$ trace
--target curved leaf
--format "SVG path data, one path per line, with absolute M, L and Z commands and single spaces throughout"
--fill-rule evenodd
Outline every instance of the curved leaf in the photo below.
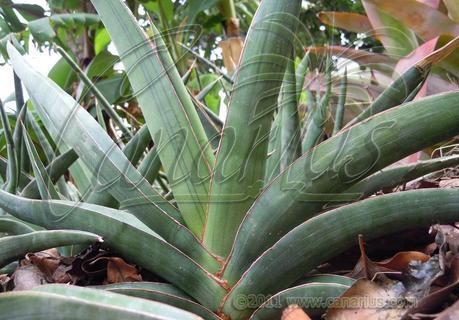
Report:
M 119 53 L 136 96 L 138 100 L 152 137 L 155 142 L 162 164 L 165 168 L 176 200 L 188 227 L 197 235 L 201 235 L 204 224 L 209 190 L 209 176 L 213 166 L 214 158 L 211 148 L 207 145 L 207 138 L 196 111 L 186 89 L 161 37 L 153 25 L 153 37 L 148 39 L 123 1 L 117 0 L 108 2 L 104 0 L 91 0 L 102 19 Z
M 170 284 L 162 283 L 140 282 L 134 283 L 121 283 L 98 286 L 96 288 L 131 296 L 161 302 L 193 313 L 204 318 L 202 319 L 216 320 L 221 319 L 213 313 L 213 312 L 194 301 L 191 297 L 187 295 Z
M 211 271 L 218 270 L 219 264 L 188 229 L 183 227 L 180 223 L 181 217 L 178 211 L 157 192 L 140 174 L 132 165 L 120 149 L 99 125 L 95 119 L 56 85 L 34 70 L 10 44 L 8 50 L 17 74 L 22 80 L 30 95 L 41 118 L 46 124 L 51 135 L 58 145 L 74 149 L 84 163 L 98 179 L 98 185 L 105 186 L 112 196 L 121 203 L 121 208 L 127 210 L 136 216 L 144 223 L 174 245 L 201 263 Z
M 427 189 L 392 194 L 373 198 L 330 211 L 308 220 L 289 232 L 257 259 L 244 274 L 227 297 L 223 309 L 225 314 L 229 315 L 232 319 L 241 319 L 243 315 L 247 315 L 247 311 L 241 311 L 234 308 L 234 300 L 239 296 L 255 293 L 260 294 L 269 294 L 285 288 L 318 265 L 328 260 L 356 244 L 358 234 L 363 234 L 367 240 L 388 234 L 419 227 L 427 227 L 434 223 L 451 223 L 459 219 L 459 189 Z
M 164 240 L 129 213 L 91 204 L 52 200 L 48 201 L 38 200 L 31 200 L 0 191 L 0 207 L 4 208 L 19 219 L 48 228 L 69 228 L 89 231 L 102 235 L 104 239 L 104 245 L 121 254 L 127 259 L 159 275 L 184 290 L 206 306 L 214 310 L 226 291 L 215 277 L 206 271 L 194 261 L 179 250 Z M 199 252 L 191 252 L 191 256 L 199 255 Z M 174 265 L 179 267 L 173 269 Z
M 271 183 L 259 197 L 247 214 L 238 232 L 224 275 L 230 284 L 235 283 L 243 272 L 260 254 L 295 226 L 317 214 L 331 203 L 352 200 L 356 195 L 340 194 L 357 182 L 382 168 L 415 152 L 456 135 L 459 131 L 459 91 L 429 97 L 383 112 L 332 137 L 301 157 Z
M 1 217 L 0 220 L 0 232 L 2 233 L 6 233 L 12 235 L 19 235 L 27 233 L 34 232 L 35 230 L 26 224 L 18 220 L 13 219 L 8 217 Z
M 407 26 L 416 32 L 422 39 L 426 41 L 441 35 L 444 34 L 449 34 L 455 36 L 459 36 L 459 24 L 457 24 L 440 11 L 418 1 L 414 0 L 405 0 L 402 7 L 394 1 L 378 0 L 364 0 L 374 5 L 379 9 L 401 21 Z
M 337 298 L 349 288 L 348 286 L 340 284 L 324 283 L 309 283 L 287 289 L 274 295 L 265 302 L 254 312 L 250 318 L 252 320 L 261 320 L 280 319 L 282 315 L 283 310 L 290 305 L 295 304 L 303 308 L 309 316 L 320 317 L 332 302 L 334 301 L 333 298 Z
M 29 252 L 35 252 L 57 247 L 62 246 L 79 244 L 86 245 L 90 245 L 102 241 L 100 237 L 95 234 L 81 231 L 63 230 L 56 230 L 52 231 L 37 231 L 26 233 L 21 235 L 9 236 L 0 238 L 0 267 L 2 267 L 18 258 L 22 257 Z
M 430 173 L 444 169 L 449 167 L 453 167 L 459 165 L 459 156 L 451 156 L 422 161 L 420 161 L 412 164 L 394 167 L 385 169 L 359 182 L 344 192 L 352 194 L 358 194 L 360 199 L 365 198 L 380 190 L 386 189 L 390 189 L 416 179 Z
M 20 292 L 8 292 L 0 296 L 0 307 L 2 311 L 1 319 L 18 319 L 32 317 L 37 320 L 72 320 L 76 318 L 84 318 L 90 315 L 96 319 L 104 320 L 121 319 L 143 320 L 152 319 L 179 319 L 199 319 L 198 317 L 184 311 L 161 304 L 156 304 L 143 300 L 122 296 L 116 300 L 112 298 L 110 303 L 101 303 L 94 299 L 90 300 L 82 296 L 78 298 L 64 295 L 38 291 L 24 291 Z M 92 289 L 81 289 L 85 292 L 91 293 Z M 68 285 L 66 291 L 70 290 Z M 98 295 L 97 298 L 103 298 Z

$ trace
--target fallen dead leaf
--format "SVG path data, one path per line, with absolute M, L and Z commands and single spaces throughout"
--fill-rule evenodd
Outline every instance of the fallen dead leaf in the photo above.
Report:
M 311 318 L 304 312 L 302 308 L 297 305 L 290 305 L 283 311 L 282 315 L 281 320 L 311 320 Z
M 106 269 L 106 279 L 104 282 L 109 284 L 113 283 L 128 282 L 137 282 L 142 281 L 142 277 L 136 267 L 125 262 L 122 258 L 116 257 L 102 257 L 95 260 L 93 260 L 91 264 L 96 264 L 102 262 L 107 262 Z
M 379 262 L 370 260 L 366 254 L 363 242 L 363 238 L 359 235 L 359 245 L 361 256 L 358 262 L 351 273 L 347 276 L 357 279 L 364 277 L 370 280 L 377 274 L 382 273 L 400 273 L 407 268 L 410 262 L 415 261 L 425 262 L 429 260 L 429 256 L 421 252 L 415 251 L 411 251 L 399 252 L 392 257 Z
M 21 266 L 17 268 L 13 275 L 14 289 L 12 290 L 17 291 L 28 290 L 40 285 L 47 284 L 46 276 L 43 273 L 38 267 L 34 265 L 29 262 L 24 262 Z
M 35 253 L 31 253 L 27 254 L 25 258 L 40 269 L 47 278 L 50 282 L 53 275 L 60 263 L 60 258 L 59 254 L 56 249 L 52 249 L 48 250 Z
M 383 276 L 378 276 L 377 282 L 364 279 L 360 279 L 329 307 L 325 315 L 325 319 L 330 320 L 361 320 L 400 319 L 406 311 L 413 303 L 405 299 L 403 296 L 405 289 L 402 283 L 388 279 Z

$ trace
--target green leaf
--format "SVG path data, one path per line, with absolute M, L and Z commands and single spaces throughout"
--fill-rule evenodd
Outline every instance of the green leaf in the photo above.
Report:
M 130 130 L 125 126 L 122 120 L 118 115 L 109 102 L 92 82 L 90 77 L 102 72 L 107 67 L 106 63 L 108 63 L 111 68 L 114 62 L 110 57 L 117 58 L 111 55 L 108 56 L 107 61 L 100 62 L 100 60 L 103 60 L 103 57 L 97 60 L 97 56 L 88 67 L 88 74 L 86 74 L 70 56 L 66 52 L 66 51 L 59 47 L 57 47 L 57 50 L 71 67 L 77 73 L 81 80 L 94 95 L 98 100 L 103 109 L 110 117 L 120 130 L 128 137 L 132 137 Z M 103 66 L 99 66 L 100 63 Z M 84 89 L 83 92 L 87 92 Z
M 204 319 L 220 320 L 213 312 L 197 303 L 189 296 L 180 290 L 169 284 L 163 283 L 141 282 L 131 282 L 127 283 L 121 283 L 98 286 L 96 288 L 131 296 L 155 301 L 160 302 L 188 311 L 200 316 Z
M 193 23 L 198 15 L 206 10 L 207 10 L 217 5 L 220 1 L 221 0 L 209 0 L 205 1 L 197 0 L 189 0 L 186 2 L 187 8 L 186 6 L 186 11 L 185 13 L 188 19 L 188 23 Z
M 40 195 L 43 200 L 54 199 L 61 199 L 57 192 L 53 185 L 51 180 L 47 173 L 43 164 L 40 159 L 37 151 L 24 127 L 24 140 L 25 144 L 32 166 L 34 172 L 35 178 Z
M 7 177 L 5 189 L 10 192 L 15 192 L 17 187 L 18 173 L 19 168 L 18 167 L 16 152 L 9 122 L 3 103 L 2 103 L 0 99 L 0 113 L 3 129 L 6 139 L 8 160 L 7 173 Z
M 149 183 L 153 183 L 154 180 L 158 177 L 160 168 L 161 168 L 161 164 L 158 153 L 157 154 L 156 147 L 153 147 L 147 154 L 143 160 L 141 162 L 138 168 L 139 171 L 142 175 Z
M 47 201 L 41 200 L 31 200 L 0 191 L 0 207 L 7 209 L 11 214 L 22 220 L 48 228 L 66 228 L 84 230 L 100 234 L 104 239 L 103 245 L 118 253 L 128 260 L 153 272 L 166 279 L 192 296 L 207 307 L 215 310 L 226 292 L 218 280 L 185 254 L 161 238 L 155 233 L 149 229 L 139 220 L 129 213 L 91 204 L 51 200 Z M 181 266 L 176 268 L 171 268 L 171 265 Z
M 96 55 L 100 54 L 102 52 L 106 49 L 108 45 L 111 41 L 110 36 L 108 32 L 105 28 L 101 28 L 96 31 L 96 33 L 94 43 L 94 48 Z
M 204 237 L 204 243 L 213 252 L 221 256 L 227 256 L 238 227 L 246 211 L 251 205 L 263 186 L 269 137 L 273 113 L 275 109 L 286 66 L 291 52 L 301 4 L 300 0 L 265 0 L 261 4 L 253 20 L 245 42 L 239 69 L 237 73 L 224 130 L 217 157 L 215 173 L 212 178 L 212 187 L 209 210 Z
M 188 227 L 197 235 L 201 235 L 204 222 L 209 189 L 209 176 L 213 165 L 214 159 L 211 148 L 207 147 L 207 138 L 196 111 L 183 83 L 160 35 L 153 25 L 153 38 L 147 39 L 145 35 L 124 3 L 119 0 L 109 2 L 101 0 L 91 0 L 100 15 L 120 55 L 121 60 L 126 68 L 128 76 L 143 113 L 160 156 L 161 162 L 165 169 L 176 200 Z
M 300 101 L 300 97 L 304 86 L 307 73 L 309 69 L 310 55 L 308 51 L 303 57 L 300 62 L 295 71 L 296 90 L 297 96 L 297 101 Z
M 185 311 L 166 304 L 140 299 L 119 294 L 95 289 L 64 285 L 46 285 L 34 288 L 33 291 L 51 293 L 61 295 L 68 297 L 68 296 L 88 302 L 93 303 L 116 307 L 122 309 L 154 315 L 156 319 L 192 319 L 199 320 L 197 316 Z M 116 316 L 115 319 L 123 319 L 119 316 Z
M 224 313 L 234 319 L 241 319 L 251 311 L 245 310 L 238 310 L 233 306 L 238 296 L 255 293 L 268 295 L 288 287 L 294 281 L 317 266 L 356 244 L 358 235 L 362 234 L 368 240 L 392 233 L 410 229 L 429 226 L 434 223 L 451 223 L 459 219 L 459 189 L 432 189 L 411 191 L 391 194 L 373 198 L 326 212 L 303 223 L 288 233 L 258 258 L 243 275 L 226 299 L 223 309 Z
M 78 244 L 89 245 L 102 241 L 100 237 L 94 234 L 82 231 L 60 230 L 55 230 L 53 231 L 35 231 L 21 235 L 11 236 L 0 238 L 0 267 L 2 267 L 18 258 L 22 257 L 29 252 L 35 252 L 57 247 L 61 246 Z
M 448 156 L 450 157 L 445 157 L 422 161 L 417 162 L 412 164 L 399 166 L 385 169 L 372 175 L 367 178 L 360 181 L 345 192 L 347 193 L 359 195 L 359 199 L 366 198 L 380 190 L 384 190 L 391 189 L 428 174 L 450 167 L 454 167 L 459 165 L 459 156 Z
M 6 319 L 13 319 L 28 318 L 32 313 L 35 320 L 71 320 L 77 318 L 83 318 L 90 314 L 93 318 L 102 320 L 123 319 L 141 320 L 152 319 L 198 319 L 197 317 L 187 312 L 161 304 L 119 295 L 108 297 L 93 293 L 94 289 L 78 288 L 83 291 L 76 299 L 73 286 L 65 286 L 65 294 L 59 294 L 42 292 L 43 289 L 33 291 L 11 292 L 0 295 L 0 306 Z M 101 304 L 98 299 L 106 302 Z M 87 294 L 91 297 L 86 297 L 82 294 Z
M 320 99 L 319 91 L 317 94 L 317 100 L 316 107 L 309 109 L 310 115 L 306 124 L 306 130 L 304 138 L 303 136 L 302 147 L 303 153 L 307 152 L 318 144 L 319 144 L 323 137 L 325 130 L 325 125 L 328 120 L 330 116 L 329 107 L 329 103 L 331 98 L 332 82 L 332 63 L 331 56 L 327 54 L 326 65 L 326 84 L 325 82 L 326 90 L 325 95 Z
M 334 125 L 333 131 L 333 135 L 337 134 L 341 129 L 343 125 L 345 108 L 347 93 L 347 68 L 346 68 L 343 76 L 340 83 L 340 92 L 336 109 Z
M 426 79 L 431 69 L 431 64 L 419 63 L 410 68 L 398 78 L 387 88 L 384 91 L 372 104 L 356 117 L 347 124 L 346 127 L 351 126 L 376 114 L 402 104 L 418 86 L 421 83 Z
M 12 235 L 19 235 L 27 233 L 34 232 L 35 230 L 26 224 L 18 220 L 7 217 L 1 217 L 0 220 L 0 232 L 2 233 L 6 233 Z
M 282 153 L 280 167 L 281 172 L 286 168 L 300 156 L 302 152 L 301 145 L 301 133 L 300 122 L 298 112 L 296 79 L 294 63 L 294 59 L 288 62 L 281 90 L 279 96 L 278 106 L 282 114 L 281 133 L 281 147 Z
M 178 248 L 212 271 L 219 268 L 219 264 L 193 235 L 190 231 L 179 222 L 181 218 L 175 207 L 165 200 L 139 173 L 109 136 L 104 132 L 95 119 L 74 100 L 57 86 L 32 68 L 13 47 L 8 45 L 9 53 L 15 70 L 27 89 L 32 100 L 36 100 L 35 106 L 51 135 L 58 144 L 59 148 L 73 148 L 83 162 L 97 179 L 97 183 L 105 186 L 112 196 L 121 203 L 121 208 L 130 212 L 155 231 Z
M 30 31 L 36 41 L 41 42 L 52 40 L 56 35 L 55 28 L 74 28 L 81 25 L 88 26 L 95 25 L 100 22 L 99 16 L 95 14 L 83 13 L 67 13 L 63 14 L 55 14 L 51 16 L 38 19 L 32 21 L 27 25 Z
M 62 89 L 67 90 L 70 88 L 71 84 L 77 80 L 77 76 L 70 66 L 66 63 L 65 59 L 60 58 L 57 62 L 51 69 L 48 74 L 48 77 L 61 87 Z
M 266 185 L 276 176 L 280 173 L 280 163 L 282 154 L 281 135 L 282 129 L 281 125 L 282 119 L 282 113 L 278 112 L 275 116 L 274 120 L 272 124 L 269 138 L 267 158 L 266 162 L 266 166 L 264 180 L 264 185 Z
M 316 274 L 318 275 L 307 276 L 306 278 L 299 280 L 299 284 L 323 283 L 339 284 L 342 285 L 350 287 L 354 284 L 356 280 L 352 278 L 346 276 L 342 276 L 333 274 Z
M 296 304 L 302 307 L 305 312 L 311 317 L 320 317 L 331 303 L 349 288 L 349 286 L 339 284 L 325 283 L 309 283 L 289 288 L 274 295 L 261 305 L 259 307 L 255 303 L 251 308 L 258 307 L 249 319 L 254 320 L 260 320 L 281 319 L 283 310 L 292 304 Z
M 232 254 L 226 267 L 224 277 L 231 284 L 235 283 L 252 262 L 265 250 L 298 224 L 316 215 L 328 205 L 337 202 L 352 200 L 356 195 L 341 193 L 362 179 L 398 160 L 434 144 L 455 136 L 459 131 L 459 92 L 453 92 L 428 97 L 384 112 L 346 130 L 322 143 L 310 152 L 303 155 L 290 167 L 279 175 L 262 193 L 247 214 L 240 228 L 232 250 Z

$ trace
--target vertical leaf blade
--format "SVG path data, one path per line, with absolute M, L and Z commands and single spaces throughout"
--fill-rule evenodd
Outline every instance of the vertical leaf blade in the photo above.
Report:
M 209 177 L 214 160 L 211 149 L 207 147 L 207 138 L 198 116 L 191 100 L 162 39 L 153 25 L 154 34 L 152 39 L 147 39 L 134 17 L 125 4 L 119 0 L 110 1 L 100 0 L 92 0 L 93 3 L 118 50 L 143 113 L 148 127 L 158 149 L 161 161 L 167 172 L 177 203 L 188 226 L 196 235 L 200 235 L 205 221 L 206 210 L 209 188 Z
M 274 112 L 287 61 L 292 49 L 293 36 L 297 26 L 301 0 L 265 0 L 261 4 L 253 20 L 247 37 L 228 110 L 228 115 L 218 153 L 215 173 L 212 179 L 211 201 L 204 236 L 204 243 L 216 254 L 226 257 L 237 229 L 245 213 L 263 186 L 263 182 L 268 144 L 273 112 Z

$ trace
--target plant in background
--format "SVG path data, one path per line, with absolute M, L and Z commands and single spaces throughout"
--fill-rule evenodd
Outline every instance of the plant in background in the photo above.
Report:
M 166 42 L 174 41 L 151 24 L 146 35 L 123 0 L 91 0 L 125 67 L 119 74 L 124 84 L 129 80 L 130 88 L 93 85 L 88 69 L 83 71 L 64 50 L 58 49 L 64 60 L 82 80 L 75 96 L 95 99 L 95 115 L 89 112 L 55 82 L 37 72 L 21 53 L 22 49 L 14 37 L 9 38 L 6 49 L 16 74 L 28 91 L 30 102 L 19 104 L 13 133 L 4 108 L 0 103 L 7 155 L 3 163 L 5 182 L 0 194 L 0 207 L 5 211 L 0 220 L 0 231 L 12 235 L 0 239 L 1 262 L 4 266 L 27 253 L 55 247 L 100 242 L 101 246 L 161 277 L 166 283 L 121 283 L 93 289 L 58 285 L 40 286 L 31 290 L 0 294 L 0 308 L 7 319 L 33 314 L 41 319 L 87 317 L 89 313 L 100 319 L 126 318 L 139 319 L 183 319 L 201 317 L 207 319 L 260 319 L 276 317 L 290 296 L 338 297 L 353 283 L 353 279 L 333 276 L 297 283 L 311 270 L 354 245 L 359 233 L 369 239 L 416 227 L 459 220 L 459 191 L 452 189 L 419 190 L 364 199 L 383 188 L 393 187 L 427 174 L 459 163 L 459 156 L 440 158 L 396 168 L 384 168 L 414 153 L 454 137 L 459 133 L 459 94 L 456 90 L 414 100 L 433 68 L 445 62 L 459 45 L 456 38 L 425 56 L 386 88 L 370 106 L 343 128 L 350 83 L 347 71 L 337 87 L 339 94 L 332 131 L 328 127 L 334 97 L 332 51 L 323 64 L 325 88 L 307 96 L 307 112 L 303 121 L 302 92 L 306 76 L 313 73 L 312 50 L 297 64 L 295 35 L 301 24 L 298 18 L 302 0 L 264 0 L 253 17 L 235 77 L 224 76 L 233 85 L 228 102 L 228 115 L 224 123 L 201 102 L 214 84 L 203 89 L 201 96 L 192 97 L 185 84 L 188 76 L 169 52 Z M 113 106 L 128 91 L 138 104 L 146 124 L 134 133 Z M 275 310 L 264 303 L 276 293 L 280 303 Z M 327 305 L 309 310 L 314 314 L 322 314 Z M 120 89 L 116 98 L 110 99 L 104 95 Z M 45 166 L 37 146 L 44 152 L 49 164 Z M 113 141 L 121 131 L 125 142 Z M 29 157 L 30 169 L 19 160 Z M 68 168 L 72 179 L 64 178 Z M 152 302 L 127 296 L 147 298 Z

